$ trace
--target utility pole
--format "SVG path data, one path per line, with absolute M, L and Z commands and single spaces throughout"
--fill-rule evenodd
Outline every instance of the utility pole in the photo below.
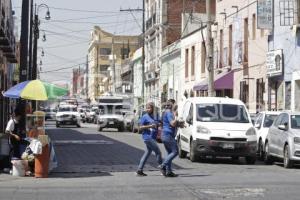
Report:
M 112 91 L 115 95 L 116 91 L 116 75 L 115 62 L 114 47 L 114 34 L 112 37 L 112 66 L 113 70 L 112 68 L 113 76 Z
M 131 12 L 143 12 L 142 21 L 143 19 L 142 26 L 142 57 L 141 61 L 142 65 L 142 102 L 144 103 L 145 96 L 144 96 L 145 78 L 145 0 L 141 0 L 143 1 L 142 6 L 144 8 L 140 9 L 141 8 L 133 9 L 120 9 L 120 11 Z
M 38 79 L 37 78 L 37 50 L 39 34 L 39 24 L 38 26 L 39 21 L 37 11 L 37 7 L 35 4 L 35 8 L 34 23 L 33 21 L 34 27 L 34 31 L 33 29 L 34 34 L 34 38 L 33 41 L 34 39 L 33 50 L 33 55 L 32 72 L 32 80 Z
M 207 23 L 207 43 L 206 48 L 207 46 L 207 52 L 206 63 L 209 75 L 208 76 L 208 96 L 213 97 L 215 96 L 214 83 L 214 71 L 212 59 L 213 59 L 213 50 L 212 33 L 211 28 L 212 24 L 211 13 L 211 2 L 210 0 L 206 0 L 206 5 Z
M 20 41 L 21 45 L 20 50 L 20 63 L 19 78 L 20 82 L 26 81 L 27 80 L 28 68 L 28 62 L 27 58 L 28 56 L 28 40 L 29 14 L 29 0 L 23 0 L 22 3 L 22 8 L 21 27 L 21 34 Z
M 28 80 L 32 80 L 32 59 L 33 59 L 32 55 L 33 51 L 32 49 L 33 33 L 33 0 L 30 0 L 30 21 L 29 28 L 30 26 L 29 37 L 29 60 L 28 75 L 27 74 Z

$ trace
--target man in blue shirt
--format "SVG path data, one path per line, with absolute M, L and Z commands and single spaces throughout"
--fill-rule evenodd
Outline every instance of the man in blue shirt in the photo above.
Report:
M 175 120 L 175 115 L 173 111 L 173 107 L 175 103 L 175 100 L 171 99 L 167 101 L 167 105 L 166 109 L 163 113 L 162 119 L 163 125 L 162 141 L 168 154 L 161 166 L 161 171 L 164 176 L 169 177 L 177 177 L 178 175 L 173 172 L 172 169 L 172 161 L 178 154 L 178 149 L 177 144 L 175 139 L 177 123 L 178 123 L 176 119 Z
M 157 120 L 154 119 L 153 114 L 154 108 L 154 104 L 149 102 L 146 106 L 146 111 L 147 111 L 141 118 L 139 124 L 139 128 L 141 132 L 142 130 L 142 137 L 146 146 L 146 148 L 145 152 L 140 161 L 137 172 L 135 173 L 139 176 L 148 176 L 143 171 L 144 166 L 148 158 L 153 150 L 155 153 L 158 164 L 161 165 L 162 163 L 162 158 L 160 150 L 157 144 L 156 140 L 158 125 Z

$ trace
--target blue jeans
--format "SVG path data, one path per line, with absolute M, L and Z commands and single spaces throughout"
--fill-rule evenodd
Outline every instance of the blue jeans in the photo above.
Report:
M 172 161 L 178 154 L 178 150 L 177 143 L 174 137 L 173 137 L 169 135 L 165 135 L 165 133 L 162 137 L 162 141 L 168 154 L 164 161 L 162 165 L 162 167 L 165 167 L 167 173 L 168 172 L 172 172 Z
M 156 141 L 153 139 L 149 140 L 144 141 L 145 145 L 146 143 L 146 148 L 145 152 L 142 157 L 139 164 L 138 169 L 139 170 L 143 170 L 145 164 L 150 155 L 151 155 L 152 151 L 154 151 L 157 161 L 159 165 L 162 164 L 162 159 L 161 152 L 158 146 Z

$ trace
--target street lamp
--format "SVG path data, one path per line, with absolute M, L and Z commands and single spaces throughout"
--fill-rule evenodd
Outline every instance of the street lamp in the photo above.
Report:
M 48 5 L 44 4 L 36 5 L 35 3 L 35 12 L 33 24 L 34 39 L 33 43 L 33 59 L 32 74 L 32 78 L 33 80 L 37 79 L 37 50 L 39 35 L 39 27 L 40 23 L 39 19 L 38 14 L 40 8 L 45 8 L 47 9 L 45 17 L 46 20 L 50 20 L 51 18 L 49 9 Z M 43 41 L 46 41 L 46 37 L 44 33 L 43 37 Z

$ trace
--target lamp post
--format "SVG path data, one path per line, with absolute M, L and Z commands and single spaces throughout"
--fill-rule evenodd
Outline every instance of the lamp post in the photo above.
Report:
M 50 13 L 48 5 L 44 4 L 36 5 L 35 3 L 35 12 L 33 26 L 34 37 L 33 46 L 33 59 L 32 74 L 32 78 L 33 80 L 37 79 L 37 50 L 39 35 L 39 27 L 40 21 L 39 23 L 38 13 L 40 8 L 45 8 L 47 9 L 45 18 L 46 20 L 50 20 Z

